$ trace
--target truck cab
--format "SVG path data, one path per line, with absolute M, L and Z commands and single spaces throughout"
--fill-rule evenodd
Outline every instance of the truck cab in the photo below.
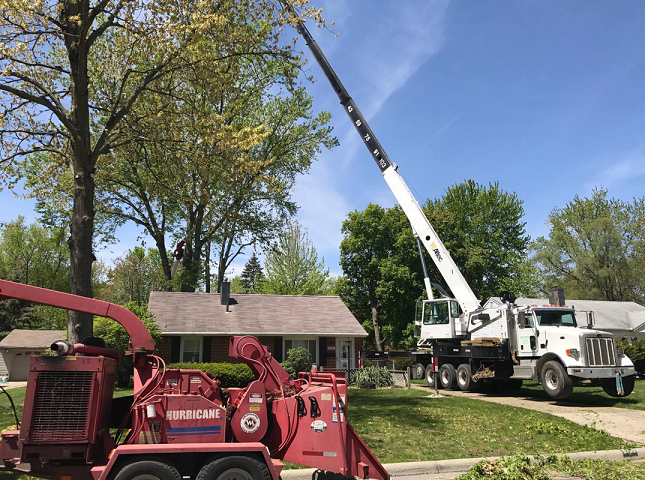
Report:
M 416 308 L 414 330 L 416 338 L 427 339 L 439 339 L 465 337 L 465 324 L 458 301 L 452 298 L 441 298 L 443 299 L 417 301 Z

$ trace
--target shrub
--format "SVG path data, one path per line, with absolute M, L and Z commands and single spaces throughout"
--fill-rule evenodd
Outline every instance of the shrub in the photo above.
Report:
M 222 388 L 242 388 L 247 386 L 252 381 L 256 379 L 248 365 L 240 363 L 239 364 L 225 363 L 187 363 L 173 363 L 166 366 L 169 368 L 174 368 L 200 370 L 211 374 L 220 381 Z
M 624 336 L 617 341 L 618 348 L 624 349 L 625 353 L 633 362 L 639 376 L 644 377 L 645 375 L 645 339 L 633 338 L 630 344 Z
M 126 387 L 130 386 L 131 377 L 133 374 L 133 370 L 132 356 L 125 354 L 129 341 L 129 336 L 126 330 L 120 324 L 113 320 L 103 317 L 95 317 L 93 330 L 94 336 L 103 338 L 108 348 L 116 349 L 121 355 L 121 361 L 118 366 L 115 379 L 118 387 Z M 146 305 L 139 305 L 134 302 L 129 302 L 123 306 L 131 311 L 140 318 L 150 333 L 155 342 L 159 342 L 161 338 L 161 331 L 154 321 L 154 316 L 148 310 Z
M 387 369 L 386 367 L 376 367 L 373 366 L 353 371 L 351 376 L 350 383 L 353 385 L 358 385 L 362 382 L 373 382 L 377 388 L 391 386 L 394 384 L 391 373 Z
M 368 359 L 364 359 L 363 363 L 363 367 L 365 368 L 374 366 L 372 361 L 371 361 Z
M 406 370 L 408 367 L 413 368 L 414 364 L 415 363 L 410 360 L 406 359 L 403 359 L 399 360 L 394 360 L 394 370 Z
M 294 378 L 296 378 L 299 372 L 310 372 L 312 368 L 312 358 L 308 349 L 302 347 L 290 349 L 287 353 L 287 360 L 280 365 Z

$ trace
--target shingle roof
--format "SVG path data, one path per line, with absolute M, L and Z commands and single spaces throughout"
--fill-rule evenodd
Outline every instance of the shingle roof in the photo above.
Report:
M 65 330 L 25 330 L 15 329 L 8 334 L 0 343 L 0 348 L 49 348 L 54 341 L 62 339 L 65 333 Z
M 247 334 L 252 335 L 295 335 L 299 334 L 367 337 L 366 332 L 338 296 L 309 296 L 238 294 L 232 294 L 228 313 L 225 306 L 221 305 L 219 294 L 183 292 L 152 292 L 150 296 L 149 309 L 155 316 L 155 320 L 166 335 L 192 333 L 196 334 L 221 335 Z
M 567 299 L 566 305 L 580 311 L 595 311 L 595 326 L 599 329 L 628 331 L 639 332 L 645 332 L 645 307 L 634 302 L 612 301 L 579 300 Z M 515 303 L 518 305 L 536 305 L 540 306 L 549 304 L 549 299 L 523 298 L 518 298 Z M 584 324 L 584 320 L 578 322 Z

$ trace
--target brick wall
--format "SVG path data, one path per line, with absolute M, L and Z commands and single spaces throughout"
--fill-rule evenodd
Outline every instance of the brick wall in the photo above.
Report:
M 232 363 L 239 363 L 240 360 L 228 357 L 228 352 L 229 336 L 211 336 L 210 359 L 203 359 L 204 362 L 210 362 L 219 363 L 223 362 Z M 157 354 L 164 359 L 167 363 L 171 363 L 172 341 L 172 337 L 165 335 L 157 345 Z M 336 368 L 336 337 L 327 337 L 327 347 L 325 368 L 333 369 Z M 275 345 L 275 337 L 268 336 L 258 337 L 259 341 L 268 348 L 269 352 L 273 354 Z M 359 352 L 363 344 L 363 338 L 356 337 L 354 350 L 355 358 L 355 365 L 359 366 Z M 277 359 L 280 363 L 283 359 Z
M 162 337 L 160 341 L 156 345 L 156 351 L 157 355 L 161 357 L 166 363 L 170 363 L 171 359 L 171 352 L 172 342 L 171 337 Z
M 210 346 L 210 358 L 204 358 L 203 362 L 224 363 L 240 363 L 240 360 L 228 356 L 228 348 L 230 336 L 212 336 Z M 156 346 L 157 354 L 167 363 L 171 363 L 172 347 L 172 336 L 163 336 L 161 340 Z M 259 337 L 260 342 L 268 348 L 269 352 L 273 354 L 275 343 L 275 337 Z

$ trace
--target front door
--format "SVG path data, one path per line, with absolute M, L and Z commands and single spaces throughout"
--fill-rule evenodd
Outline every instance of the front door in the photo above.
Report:
M 354 342 L 352 338 L 346 337 L 336 337 L 336 368 L 339 370 L 346 370 L 355 368 Z

